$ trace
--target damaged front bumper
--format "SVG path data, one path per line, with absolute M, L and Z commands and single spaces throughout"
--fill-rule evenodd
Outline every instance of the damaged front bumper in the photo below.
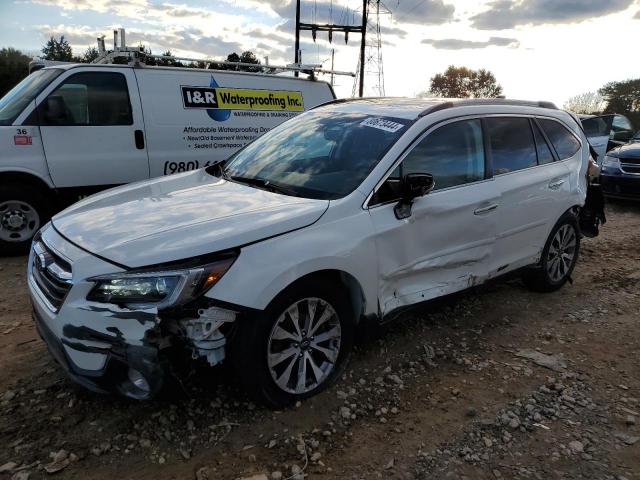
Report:
M 33 317 L 38 333 L 45 342 L 51 354 L 75 382 L 95 392 L 104 393 L 116 392 L 131 398 L 148 400 L 159 392 L 172 369 L 171 360 L 175 353 L 186 354 L 195 359 L 203 358 L 212 366 L 224 361 L 227 339 L 225 333 L 230 332 L 238 314 L 232 310 L 215 306 L 211 299 L 202 299 L 199 304 L 173 311 L 160 311 L 156 309 L 134 310 L 113 305 L 87 301 L 87 296 L 94 284 L 81 271 L 100 272 L 114 269 L 112 265 L 87 253 L 70 244 L 50 227 L 43 231 L 39 244 L 35 244 L 29 259 L 28 284 L 33 307 Z

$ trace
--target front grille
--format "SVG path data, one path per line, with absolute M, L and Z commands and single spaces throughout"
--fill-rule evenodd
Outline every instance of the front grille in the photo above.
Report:
M 630 159 L 625 159 L 624 164 L 621 160 L 620 167 L 621 171 L 625 173 L 636 174 L 640 174 L 640 160 L 635 164 L 628 163 L 626 162 Z
M 640 165 L 640 157 L 629 157 L 627 158 L 621 158 L 618 160 L 622 163 L 636 165 Z
M 72 281 L 71 265 L 53 252 L 40 240 L 35 240 L 33 247 L 34 252 L 31 272 L 33 280 L 43 295 L 53 308 L 56 313 L 59 310 L 72 286 Z

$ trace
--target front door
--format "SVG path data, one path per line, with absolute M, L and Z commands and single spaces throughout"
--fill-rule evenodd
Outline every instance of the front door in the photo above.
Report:
M 116 185 L 149 178 L 149 166 L 145 144 L 143 119 L 136 83 L 131 69 L 95 71 L 73 71 L 51 92 L 39 100 L 38 118 L 45 155 L 52 179 L 57 188 L 71 187 Z
M 378 254 L 379 282 L 379 302 L 384 315 L 395 309 L 463 289 L 486 277 L 493 252 L 496 232 L 496 218 L 500 196 L 486 173 L 481 122 L 476 119 L 448 123 L 430 132 L 418 141 L 387 180 L 381 185 L 372 198 L 369 210 L 374 227 Z M 409 218 L 397 219 L 394 210 L 399 194 L 400 179 L 407 173 L 431 173 L 435 180 L 434 191 L 414 200 Z

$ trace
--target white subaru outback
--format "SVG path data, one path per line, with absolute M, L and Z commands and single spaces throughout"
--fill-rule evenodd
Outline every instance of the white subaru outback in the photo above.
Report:
M 226 359 L 251 394 L 277 408 L 320 391 L 338 376 L 363 321 L 385 322 L 407 307 L 475 285 L 519 268 L 527 286 L 539 291 L 554 291 L 568 280 L 577 261 L 581 234 L 577 221 L 587 193 L 588 143 L 575 118 L 548 103 L 501 100 L 454 100 L 364 99 L 331 102 L 282 124 L 224 161 L 208 168 L 120 187 L 93 196 L 56 215 L 35 238 L 29 259 L 28 280 L 37 328 L 52 354 L 74 380 L 96 392 L 116 391 L 139 400 L 152 397 L 160 390 L 172 362 L 183 354 L 214 366 Z

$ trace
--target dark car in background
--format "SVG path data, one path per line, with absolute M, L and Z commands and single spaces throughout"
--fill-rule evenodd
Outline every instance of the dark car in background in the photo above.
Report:
M 631 139 L 628 143 L 613 149 L 606 153 L 601 165 L 600 182 L 602 186 L 603 193 L 608 196 L 621 198 L 636 199 L 640 200 L 640 130 Z

